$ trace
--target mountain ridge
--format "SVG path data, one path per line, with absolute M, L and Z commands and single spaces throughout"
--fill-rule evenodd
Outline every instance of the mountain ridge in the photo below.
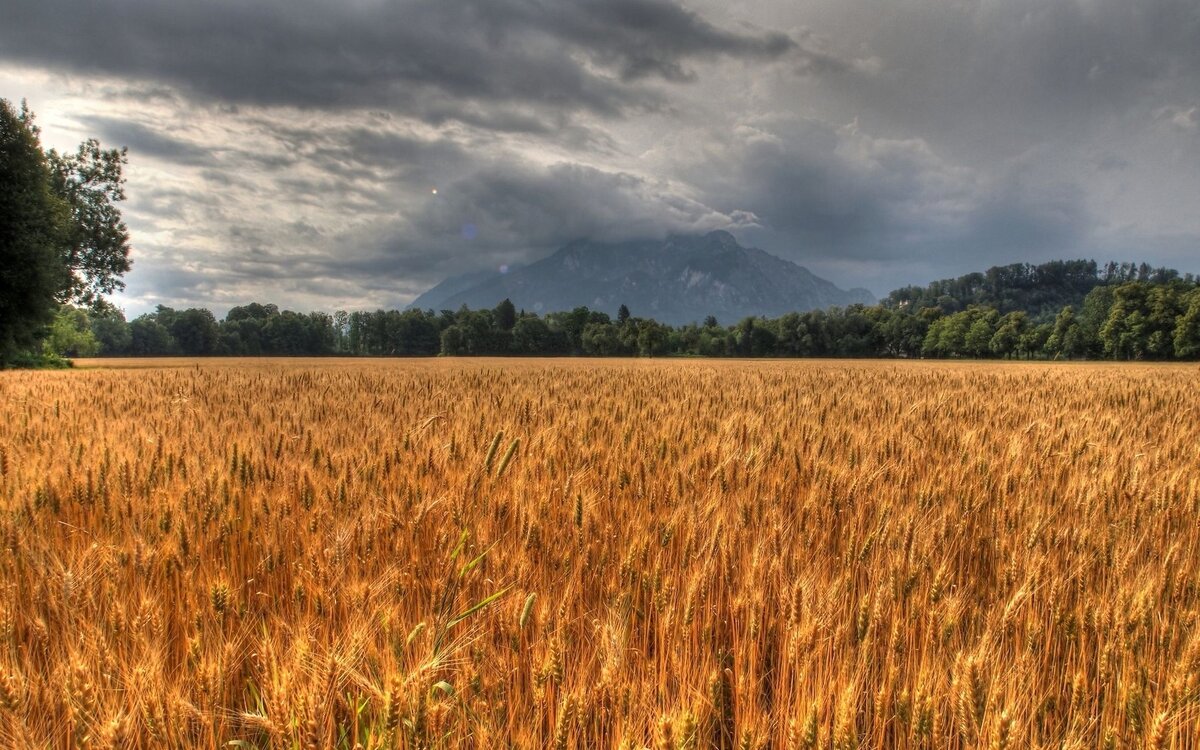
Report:
M 861 303 L 874 304 L 875 298 L 865 289 L 844 290 L 792 262 L 753 247 L 742 247 L 729 232 L 716 231 L 701 235 L 671 235 L 662 240 L 635 240 L 611 243 L 575 240 L 542 259 L 505 272 L 486 271 L 450 277 L 414 300 L 408 307 L 422 309 L 491 308 L 507 297 L 516 307 L 542 313 L 573 309 L 582 306 L 614 315 L 623 303 L 634 313 L 675 325 L 702 320 L 710 315 L 727 324 L 751 316 L 777 316 L 785 313 Z

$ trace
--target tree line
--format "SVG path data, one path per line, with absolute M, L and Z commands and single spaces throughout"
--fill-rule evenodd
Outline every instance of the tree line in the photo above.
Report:
M 972 303 L 952 312 L 940 305 L 890 299 L 880 304 L 789 313 L 777 318 L 748 317 L 733 325 L 721 325 L 712 317 L 701 323 L 673 326 L 633 315 L 623 306 L 616 317 L 584 307 L 542 315 L 518 310 L 507 299 L 493 309 L 337 311 L 301 313 L 258 302 L 233 308 L 220 320 L 203 308 L 179 310 L 164 306 L 128 321 L 115 307 L 61 307 L 46 340 L 47 349 L 63 356 L 125 355 L 246 356 L 416 356 L 455 355 L 783 357 L 891 357 L 1159 360 L 1200 359 L 1200 287 L 1193 278 L 1176 276 L 1095 285 L 1080 301 L 1039 317 L 1024 310 L 1003 311 L 994 305 Z M 959 306 L 942 299 L 947 308 Z

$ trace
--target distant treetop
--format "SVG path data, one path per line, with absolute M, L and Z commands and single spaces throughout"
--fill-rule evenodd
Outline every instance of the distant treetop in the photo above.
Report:
M 993 307 L 1002 314 L 1023 310 L 1036 322 L 1052 321 L 1062 308 L 1069 305 L 1078 308 L 1091 290 L 1099 285 L 1115 285 L 1135 281 L 1143 281 L 1160 284 L 1181 278 L 1190 282 L 1192 277 L 1182 277 L 1174 269 L 1152 268 L 1147 264 L 1119 263 L 1111 262 L 1101 267 L 1093 260 L 1067 260 L 1049 262 L 1037 265 L 1023 263 L 992 267 L 986 271 L 967 274 L 956 278 L 935 281 L 925 286 L 909 286 L 893 291 L 882 303 L 889 308 L 908 308 L 914 311 L 924 308 L 940 308 L 943 313 L 961 312 L 973 305 Z

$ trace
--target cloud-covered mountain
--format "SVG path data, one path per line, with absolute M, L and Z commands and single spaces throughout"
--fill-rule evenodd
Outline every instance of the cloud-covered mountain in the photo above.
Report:
M 480 272 L 448 279 L 414 300 L 411 307 L 423 309 L 491 308 L 507 297 L 519 308 L 541 313 L 587 307 L 614 315 L 623 303 L 636 315 L 674 324 L 699 321 L 711 314 L 724 324 L 749 316 L 776 316 L 789 312 L 875 301 L 866 289 L 843 290 L 798 265 L 755 248 L 742 247 L 729 232 L 716 231 L 703 235 L 673 235 L 664 240 L 640 240 L 606 243 L 581 240 L 568 244 L 547 258 L 506 272 Z

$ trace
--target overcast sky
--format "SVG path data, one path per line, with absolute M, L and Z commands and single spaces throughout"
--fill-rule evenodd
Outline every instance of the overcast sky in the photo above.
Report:
M 1004 263 L 1078 257 L 1143 261 L 1200 272 L 1200 4 L 1193 0 L 94 0 L 0 0 L 0 97 L 30 101 L 48 146 L 70 147 L 89 136 L 129 149 L 127 219 L 132 232 L 134 267 L 119 303 L 134 315 L 159 303 L 215 309 L 259 299 L 302 310 L 401 306 L 448 274 L 535 260 L 575 238 L 617 239 L 721 228 L 845 286 L 866 286 L 876 293 Z

